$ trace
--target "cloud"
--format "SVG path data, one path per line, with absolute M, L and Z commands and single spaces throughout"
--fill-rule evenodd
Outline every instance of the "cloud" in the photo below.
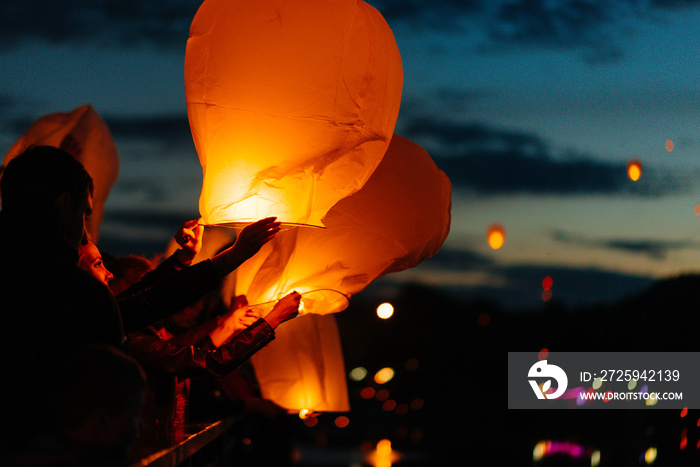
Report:
M 33 38 L 55 43 L 84 42 L 102 44 L 115 44 L 127 46 L 148 44 L 166 48 L 183 48 L 188 36 L 189 26 L 201 2 L 194 0 L 170 0 L 166 2 L 158 0 L 54 0 L 48 1 L 38 0 L 5 0 L 0 5 L 0 47 L 12 47 L 25 40 Z
M 476 0 L 372 0 L 368 3 L 376 7 L 390 23 L 405 22 L 415 28 L 441 31 L 460 30 L 467 33 L 474 32 L 488 39 L 485 49 L 493 51 L 505 47 L 582 47 L 590 62 L 620 59 L 622 52 L 614 37 L 629 35 L 629 20 L 656 18 L 661 11 L 670 14 L 681 13 L 685 9 L 696 7 L 700 2 L 685 0 L 656 0 L 649 3 L 642 3 L 635 0 L 563 1 L 529 0 L 494 1 Z M 87 43 L 105 45 L 137 46 L 147 44 L 166 49 L 182 49 L 188 36 L 189 27 L 201 0 L 55 0 L 4 0 L 0 5 L 0 48 L 11 47 L 32 38 L 58 43 Z
M 690 174 L 677 175 L 661 169 L 646 170 L 640 180 L 633 183 L 626 177 L 626 163 L 602 161 L 570 149 L 555 152 L 545 140 L 536 135 L 512 130 L 497 129 L 483 124 L 442 121 L 432 118 L 415 118 L 403 127 L 404 135 L 427 149 L 441 169 L 445 171 L 455 186 L 465 188 L 481 194 L 533 193 L 544 194 L 621 194 L 656 197 L 688 191 L 692 185 Z
M 137 139 L 144 139 L 164 142 L 176 142 L 179 144 L 183 142 L 187 142 L 192 146 L 192 137 L 188 119 L 186 115 L 174 114 L 159 115 L 139 117 L 131 117 L 104 116 L 105 120 L 113 135 L 118 138 Z
M 473 300 L 487 300 L 504 306 L 513 311 L 538 309 L 543 306 L 542 291 L 542 280 L 549 275 L 553 281 L 552 292 L 554 301 L 571 306 L 610 303 L 639 292 L 655 282 L 652 278 L 596 268 L 580 268 L 557 265 L 524 264 L 510 265 L 501 263 L 465 248 L 443 248 L 437 255 L 423 263 L 418 267 L 395 275 L 389 274 L 381 281 L 402 283 L 419 282 L 441 288 L 462 299 Z
M 670 252 L 684 249 L 700 247 L 700 242 L 689 240 L 681 240 L 675 241 L 667 240 L 645 239 L 595 239 L 569 233 L 559 230 L 552 231 L 552 238 L 559 242 L 586 248 L 595 248 L 613 250 L 625 252 L 632 254 L 644 255 L 655 260 L 664 260 Z

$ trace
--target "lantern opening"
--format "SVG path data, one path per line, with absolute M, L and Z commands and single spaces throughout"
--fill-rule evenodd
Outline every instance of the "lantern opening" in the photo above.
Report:
M 253 221 L 243 221 L 239 222 L 235 222 L 215 223 L 211 224 L 203 223 L 198 224 L 207 227 L 220 227 L 233 229 L 238 231 L 242 230 L 245 226 L 249 225 Z M 281 231 L 288 230 L 297 227 L 305 227 L 321 229 L 326 229 L 326 227 L 321 225 L 308 224 L 298 223 L 284 222 L 280 222 L 281 226 Z
M 299 315 L 313 313 L 314 307 L 316 302 L 327 303 L 341 303 L 338 309 L 345 309 L 349 304 L 349 296 L 339 291 L 332 289 L 317 289 L 304 292 L 300 292 L 302 299 L 299 310 Z M 256 310 L 259 316 L 264 317 L 271 311 L 274 305 L 280 299 L 274 299 L 265 302 L 249 305 L 250 308 Z M 283 294 L 280 297 L 287 295 Z

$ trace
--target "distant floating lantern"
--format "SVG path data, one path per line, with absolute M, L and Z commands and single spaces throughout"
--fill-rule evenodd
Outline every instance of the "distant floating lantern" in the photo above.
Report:
M 627 169 L 627 173 L 629 178 L 633 181 L 637 181 L 641 177 L 642 171 L 642 163 L 637 160 L 632 160 L 628 162 Z
M 107 125 L 91 105 L 84 105 L 68 112 L 61 112 L 45 115 L 36 120 L 18 140 L 10 147 L 5 156 L 4 165 L 21 153 L 31 145 L 46 145 L 61 148 L 80 161 L 93 179 L 94 184 L 93 205 L 93 212 L 87 223 L 87 229 L 96 244 L 99 238 L 99 227 L 104 215 L 104 206 L 112 187 L 117 180 L 120 164 L 117 148 Z
M 203 171 L 203 183 L 199 207 L 204 224 L 238 225 L 273 215 L 284 223 L 323 226 L 322 218 L 336 202 L 360 189 L 380 162 L 392 137 L 399 110 L 403 82 L 401 58 L 392 32 L 379 12 L 363 1 L 341 0 L 319 2 L 298 0 L 205 0 L 192 22 L 185 58 L 185 90 L 190 127 Z
M 674 144 L 672 140 L 671 139 L 667 139 L 665 143 L 665 147 L 668 152 L 669 152 L 673 151 L 674 147 Z
M 506 235 L 505 230 L 502 225 L 498 224 L 492 224 L 487 230 L 487 240 L 490 247 L 495 250 L 500 248 L 504 245 Z

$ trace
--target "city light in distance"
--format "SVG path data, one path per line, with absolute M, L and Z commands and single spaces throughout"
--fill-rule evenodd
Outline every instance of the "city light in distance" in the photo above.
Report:
M 382 384 L 386 383 L 392 379 L 393 379 L 395 373 L 393 369 L 389 367 L 386 367 L 381 369 L 376 373 L 374 377 L 374 381 L 378 384 Z
M 349 374 L 349 378 L 354 381 L 360 381 L 364 379 L 367 375 L 368 373 L 365 367 L 357 367 L 352 370 L 351 370 Z

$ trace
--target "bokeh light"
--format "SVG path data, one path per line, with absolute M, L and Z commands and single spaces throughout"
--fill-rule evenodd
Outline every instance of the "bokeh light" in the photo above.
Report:
M 544 278 L 542 282 L 542 289 L 546 291 L 551 289 L 553 285 L 553 279 L 550 277 L 552 276 L 548 276 Z
M 377 308 L 376 312 L 378 317 L 382 319 L 387 319 L 389 318 L 393 315 L 394 311 L 394 306 L 389 303 L 381 303 Z
M 346 416 L 340 416 L 335 419 L 334 423 L 336 427 L 340 428 L 344 428 L 348 426 L 349 424 L 349 418 Z
M 349 378 L 354 381 L 361 381 L 367 376 L 368 372 L 364 367 L 357 367 L 352 370 L 351 370 L 349 374 Z
M 670 138 L 666 140 L 665 145 L 666 150 L 669 152 L 673 151 L 674 147 L 674 143 L 673 142 Z
M 683 418 L 688 414 L 688 409 L 689 408 L 685 407 L 681 410 L 680 415 L 680 417 Z
M 505 230 L 500 224 L 492 224 L 487 231 L 487 240 L 490 247 L 495 250 L 501 248 L 505 242 L 506 235 Z
M 389 367 L 386 367 L 379 370 L 374 376 L 374 381 L 378 384 L 382 384 L 386 383 L 392 379 L 393 379 L 395 373 L 393 369 Z
M 657 450 L 655 447 L 651 447 L 646 450 L 646 451 L 644 455 L 644 459 L 647 464 L 651 464 L 656 460 L 657 454 Z

